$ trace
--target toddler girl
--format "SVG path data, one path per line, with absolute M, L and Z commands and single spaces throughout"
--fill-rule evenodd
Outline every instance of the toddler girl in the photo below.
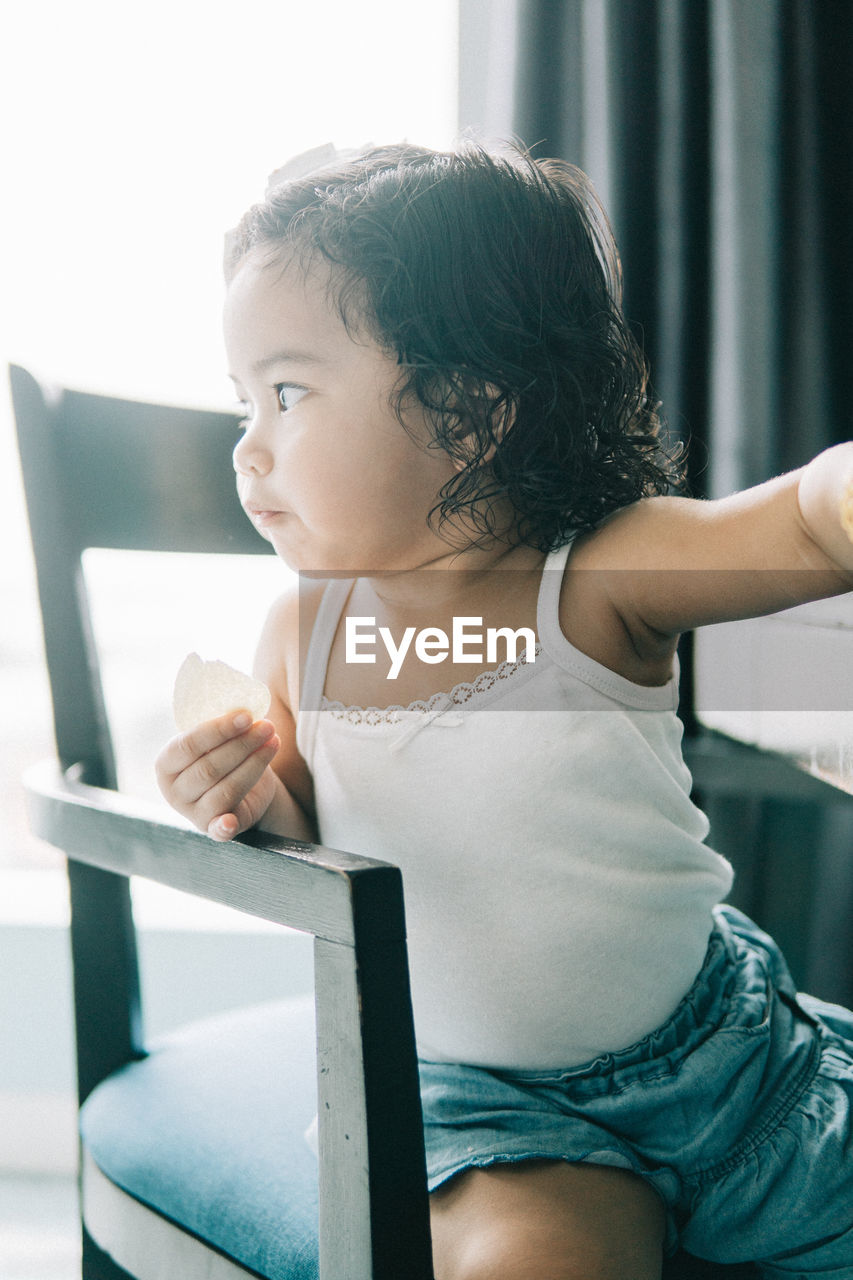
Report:
M 233 461 L 246 514 L 301 579 L 274 607 L 259 643 L 257 673 L 273 691 L 269 721 L 227 715 L 171 740 L 157 761 L 160 786 L 173 806 L 219 840 L 254 826 L 386 859 L 403 868 L 432 1203 L 436 1280 L 659 1277 L 662 1255 L 680 1245 L 709 1260 L 760 1259 L 763 1275 L 853 1277 L 853 1016 L 796 993 L 778 948 L 750 920 L 720 904 L 731 884 L 731 867 L 705 843 L 708 821 L 692 803 L 676 711 L 678 634 L 706 623 L 758 615 L 853 588 L 853 547 L 840 517 L 853 472 L 853 443 L 830 449 L 799 471 L 717 502 L 677 497 L 678 464 L 664 447 L 643 360 L 621 316 L 618 262 L 603 215 L 583 175 L 569 165 L 469 146 L 447 154 L 407 145 L 380 149 L 276 184 L 228 240 L 225 345 L 245 418 Z

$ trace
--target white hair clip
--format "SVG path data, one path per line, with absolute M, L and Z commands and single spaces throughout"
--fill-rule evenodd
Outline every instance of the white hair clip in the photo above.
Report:
M 275 170 L 268 178 L 265 195 L 269 195 L 274 188 L 286 182 L 300 179 L 346 162 L 360 154 L 362 149 L 351 149 L 339 150 L 333 143 L 328 142 L 301 153 L 290 159 L 283 165 Z

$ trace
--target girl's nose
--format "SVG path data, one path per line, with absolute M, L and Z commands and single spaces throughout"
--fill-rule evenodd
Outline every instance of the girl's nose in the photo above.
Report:
M 273 466 L 273 458 L 270 450 L 263 445 L 251 427 L 244 432 L 238 441 L 233 451 L 233 464 L 236 474 L 244 476 L 261 476 L 269 474 Z

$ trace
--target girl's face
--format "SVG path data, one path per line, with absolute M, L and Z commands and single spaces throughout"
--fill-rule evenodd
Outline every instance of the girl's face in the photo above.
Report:
M 454 475 L 454 464 L 443 451 L 425 449 L 431 433 L 418 405 L 407 413 L 408 432 L 399 422 L 390 402 L 401 373 L 396 358 L 368 339 L 349 334 L 328 291 L 324 272 L 306 272 L 249 254 L 228 288 L 225 309 L 225 337 L 230 373 L 245 409 L 244 432 L 233 453 L 238 492 L 247 514 L 285 562 L 296 570 L 322 573 L 406 570 L 436 563 L 451 550 L 428 526 L 427 518 L 442 485 Z

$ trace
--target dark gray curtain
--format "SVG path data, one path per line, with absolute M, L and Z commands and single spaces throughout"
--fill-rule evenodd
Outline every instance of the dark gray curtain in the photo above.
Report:
M 556 155 L 580 165 L 593 179 L 611 216 L 624 267 L 626 313 L 640 334 L 672 434 L 690 442 L 690 480 L 698 497 L 725 494 L 801 464 L 825 446 L 852 436 L 849 377 L 853 336 L 853 0 L 461 0 L 461 128 L 485 139 L 514 136 L 539 156 Z M 827 998 L 853 1003 L 853 819 L 848 798 L 813 803 L 784 797 L 784 782 L 774 797 L 703 798 L 712 820 L 712 839 L 739 870 L 735 900 L 780 937 L 801 983 Z M 691 730 L 689 645 L 685 651 L 685 718 Z

